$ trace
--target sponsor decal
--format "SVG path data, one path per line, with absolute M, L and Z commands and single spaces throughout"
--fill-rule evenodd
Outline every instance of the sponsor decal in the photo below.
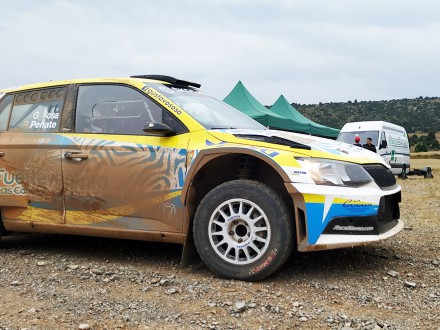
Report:
M 250 275 L 255 274 L 261 271 L 266 268 L 272 263 L 276 256 L 278 251 L 276 250 L 278 249 L 273 249 L 269 254 L 268 256 L 262 263 L 255 267 L 251 269 L 250 269 L 249 273 Z
M 223 141 L 215 142 L 209 141 L 207 138 L 205 142 L 207 146 L 219 145 L 224 144 L 226 143 Z
M 177 212 L 175 204 L 167 202 L 163 203 L 163 212 L 167 220 L 174 219 L 176 218 L 176 214 Z
M 333 227 L 333 230 L 338 231 L 373 231 L 374 229 L 374 227 L 372 226 L 365 227 L 347 226 L 345 226 L 337 225 Z
M 7 172 L 6 169 L 2 168 L 0 170 L 0 185 L 1 183 L 0 191 L 0 195 L 26 195 L 27 193 L 26 189 L 22 186 L 23 181 L 23 177 L 21 175 L 17 175 L 14 173 Z
M 272 158 L 280 154 L 278 153 L 280 152 L 272 151 L 274 150 L 263 149 L 259 149 L 259 151 Z
M 26 189 L 23 187 L 18 185 L 14 187 L 1 187 L 0 190 L 0 195 L 26 195 L 27 193 Z
M 343 207 L 350 208 L 368 208 L 373 206 L 373 204 L 368 202 L 363 202 L 359 200 L 348 199 L 343 203 Z
M 329 222 L 336 217 L 346 217 L 351 216 L 355 217 L 360 216 L 368 216 L 377 215 L 379 206 L 375 201 L 376 197 L 367 198 L 369 197 L 356 196 L 352 198 L 342 198 L 333 196 L 329 194 L 325 195 L 312 195 L 305 194 L 307 217 L 308 244 L 315 244 L 321 234 Z M 345 228 L 337 228 L 334 230 L 346 231 L 355 230 L 357 229 Z M 366 232 L 370 231 L 370 229 L 363 228 Z M 364 226 L 368 227 L 369 225 Z
M 402 139 L 399 137 L 389 137 L 389 145 L 395 147 L 399 147 L 408 148 L 408 143 L 407 141 Z
M 142 89 L 147 95 L 151 97 L 169 110 L 176 114 L 177 115 L 181 115 L 182 111 L 180 110 L 178 106 L 152 88 L 145 85 Z
M 240 218 L 240 215 L 234 215 L 232 216 L 225 221 L 228 222 L 229 222 L 238 218 Z
M 313 181 L 307 171 L 301 168 L 296 167 L 282 166 L 283 169 L 288 176 L 291 181 L 291 182 L 300 183 L 313 183 Z

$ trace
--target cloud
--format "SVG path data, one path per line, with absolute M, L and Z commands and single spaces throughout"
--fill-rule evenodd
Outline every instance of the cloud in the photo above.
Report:
M 149 2 L 138 0 L 127 1 L 43 0 L 36 2 L 19 0 L 3 4 L 0 25 L 0 39 L 2 43 L 0 86 L 4 87 L 47 80 L 101 76 L 128 76 L 132 74 L 165 74 L 200 82 L 205 92 L 224 99 L 238 80 L 242 80 L 262 103 L 271 104 L 283 93 L 290 102 L 311 103 L 334 101 L 387 99 L 422 96 L 436 96 L 440 87 L 438 79 L 440 47 L 437 41 L 440 30 L 440 24 L 437 15 L 440 5 L 437 1 L 422 0 L 418 2 L 363 0 L 358 1 L 338 0 L 330 2 L 323 0 L 279 1 L 206 1 L 198 0 Z

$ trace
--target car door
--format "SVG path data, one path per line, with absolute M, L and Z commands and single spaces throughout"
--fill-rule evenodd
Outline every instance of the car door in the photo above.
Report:
M 181 232 L 183 209 L 179 198 L 186 173 L 186 150 L 189 140 L 186 128 L 167 111 L 156 104 L 140 91 L 128 86 L 105 84 L 101 85 L 79 85 L 76 107 L 75 132 L 67 135 L 69 141 L 63 145 L 63 174 L 67 224 L 105 229 Z M 174 125 L 177 135 L 170 137 L 161 137 L 147 136 L 143 129 L 147 122 L 164 122 Z
M 7 95 L 2 100 L 0 107 L 0 182 L 1 186 L 0 197 L 0 206 L 3 220 L 11 220 L 50 224 L 64 222 L 63 214 L 64 208 L 62 191 L 61 158 L 61 141 L 60 126 L 62 111 L 67 91 L 67 86 L 61 86 L 35 90 L 29 90 Z

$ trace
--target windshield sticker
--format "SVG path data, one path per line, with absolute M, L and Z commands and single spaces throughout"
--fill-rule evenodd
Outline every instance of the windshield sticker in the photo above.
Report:
M 152 88 L 145 85 L 142 89 L 146 94 L 155 100 L 163 106 L 177 115 L 181 115 L 182 111 L 178 108 L 178 106 L 162 95 Z

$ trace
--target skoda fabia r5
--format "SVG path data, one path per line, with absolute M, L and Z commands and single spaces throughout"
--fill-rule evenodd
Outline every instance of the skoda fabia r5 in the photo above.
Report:
M 266 277 L 281 267 L 293 250 L 312 251 L 354 246 L 387 238 L 399 232 L 404 224 L 398 219 L 401 190 L 387 164 L 377 155 L 352 145 L 307 135 L 268 129 L 226 104 L 199 91 L 200 85 L 166 76 L 144 76 L 125 78 L 56 81 L 0 90 L 0 236 L 15 232 L 33 232 L 84 235 L 182 243 L 184 257 L 192 254 L 194 248 L 211 271 L 225 278 L 256 280 Z

